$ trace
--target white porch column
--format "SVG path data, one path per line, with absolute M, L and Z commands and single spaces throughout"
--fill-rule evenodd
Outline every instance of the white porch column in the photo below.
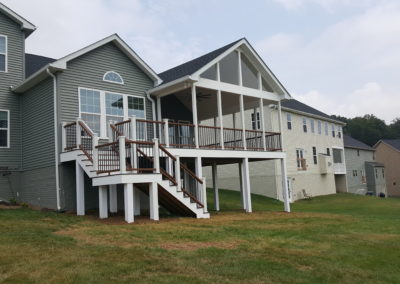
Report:
M 120 171 L 122 174 L 126 172 L 126 155 L 125 140 L 125 136 L 120 136 L 119 139 L 119 157 Z
M 111 184 L 113 185 L 109 185 L 109 209 L 111 213 L 117 213 L 117 185 L 115 184 Z
M 281 148 L 283 152 L 284 148 L 283 144 L 284 142 L 282 132 L 283 128 L 282 119 L 282 114 L 281 103 L 282 102 L 278 101 L 278 107 L 279 123 L 279 132 L 281 135 L 280 134 Z
M 133 184 L 129 183 L 131 184 L 124 184 L 124 199 L 125 217 L 125 221 L 128 223 L 133 223 L 134 221 L 134 211 L 133 188 Z
M 243 94 L 241 94 L 240 97 L 240 112 L 241 116 L 242 132 L 242 137 L 244 150 L 247 150 L 246 140 L 245 123 L 244 103 Z
M 244 201 L 246 202 L 246 212 L 251 213 L 252 211 L 251 192 L 250 182 L 249 165 L 248 158 L 244 158 L 243 161 L 243 171 L 244 189 L 244 193 L 245 197 Z
M 264 151 L 266 151 L 267 150 L 266 145 L 265 128 L 264 108 L 263 100 L 261 97 L 259 102 L 260 114 L 260 118 L 262 134 L 262 140 Z
M 99 197 L 99 218 L 102 219 L 108 218 L 108 209 L 107 186 L 100 186 L 98 187 Z
M 244 180 L 243 176 L 244 176 L 243 162 L 242 161 L 238 163 L 239 167 L 239 177 L 240 185 L 241 201 L 242 207 L 246 212 L 246 201 L 245 192 L 244 187 L 245 189 Z
M 213 163 L 212 168 L 213 187 L 214 191 L 214 207 L 215 211 L 220 211 L 219 198 L 218 178 L 217 165 L 216 163 L 215 163 Z
M 153 220 L 158 221 L 159 219 L 159 212 L 158 193 L 158 186 L 156 182 L 154 182 L 149 184 L 149 189 L 150 209 L 150 219 Z
M 286 159 L 284 158 L 282 159 L 281 160 L 281 170 L 282 182 L 282 186 L 284 202 L 284 211 L 289 212 L 290 212 L 290 204 L 288 188 L 287 178 Z
M 138 188 L 134 186 L 134 216 L 139 216 L 140 214 L 140 192 L 139 188 Z
M 196 176 L 200 178 L 201 179 L 203 175 L 202 172 L 202 158 L 200 157 L 196 157 L 195 160 L 195 172 Z M 196 198 L 197 198 L 201 201 L 203 201 L 202 195 L 200 193 L 202 189 L 198 187 L 196 189 Z
M 198 124 L 197 105 L 197 101 L 196 88 L 195 84 L 192 84 L 191 91 L 192 105 L 193 123 L 195 126 L 195 144 L 196 148 L 199 148 L 199 144 L 198 129 Z
M 217 92 L 217 100 L 218 114 L 220 125 L 220 141 L 221 149 L 224 149 L 224 144 L 223 121 L 222 104 L 222 97 L 221 92 L 219 89 Z
M 82 216 L 85 215 L 85 203 L 84 184 L 84 171 L 81 167 L 78 161 L 76 160 L 75 164 L 76 170 L 76 194 L 77 214 L 78 216 Z

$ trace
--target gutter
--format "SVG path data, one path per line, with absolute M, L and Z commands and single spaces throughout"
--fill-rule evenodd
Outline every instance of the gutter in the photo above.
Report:
M 146 94 L 147 99 L 151 101 L 152 105 L 152 120 L 155 121 L 157 120 L 156 117 L 155 105 L 156 103 L 154 99 L 152 98 L 151 97 L 148 91 L 145 92 Z
M 56 76 L 52 73 L 51 72 L 49 68 L 47 68 L 46 71 L 53 79 L 53 95 L 54 101 L 53 99 L 54 115 L 54 123 L 55 151 L 55 165 L 56 187 L 57 208 L 57 212 L 61 210 L 60 199 L 60 194 L 61 188 L 60 190 L 59 173 L 59 159 L 58 138 L 58 125 L 57 120 L 58 116 L 57 101 L 57 81 Z

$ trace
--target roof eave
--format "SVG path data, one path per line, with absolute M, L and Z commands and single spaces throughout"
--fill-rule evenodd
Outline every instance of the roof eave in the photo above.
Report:
M 286 107 L 282 107 L 282 110 L 287 111 L 298 114 L 312 117 L 317 118 L 319 119 L 328 121 L 334 123 L 344 126 L 346 125 L 346 123 L 332 119 L 317 115 L 305 112 L 300 111 L 290 108 Z
M 158 86 L 148 91 L 149 94 L 155 96 L 159 96 L 161 97 L 167 94 L 171 93 L 171 90 L 177 91 L 179 89 L 183 89 L 186 87 L 190 87 L 187 85 L 190 85 L 195 82 L 197 82 L 197 79 L 193 78 L 193 76 L 188 75 L 183 77 L 182 77 L 170 82 Z
M 21 25 L 21 31 L 22 29 L 25 33 L 26 37 L 27 37 L 36 30 L 36 26 L 6 6 L 4 4 L 0 3 L 0 10 L 4 12 L 5 14 L 16 22 Z

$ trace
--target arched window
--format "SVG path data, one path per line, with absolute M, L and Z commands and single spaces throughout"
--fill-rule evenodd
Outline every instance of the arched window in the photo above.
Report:
M 122 78 L 117 72 L 113 71 L 109 71 L 105 73 L 103 77 L 103 81 L 105 81 L 120 84 L 124 84 L 124 82 Z

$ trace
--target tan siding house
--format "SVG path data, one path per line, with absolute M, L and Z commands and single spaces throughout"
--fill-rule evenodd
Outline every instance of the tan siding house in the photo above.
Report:
M 383 139 L 378 142 L 374 147 L 376 151 L 376 161 L 385 164 L 385 177 L 386 181 L 387 193 L 389 197 L 400 197 L 400 139 Z

